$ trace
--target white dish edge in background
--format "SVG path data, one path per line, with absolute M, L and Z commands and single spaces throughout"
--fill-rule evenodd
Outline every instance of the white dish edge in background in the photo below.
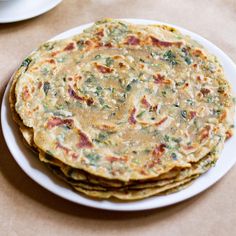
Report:
M 45 13 L 49 11 L 55 7 L 60 3 L 63 1 L 61 0 L 20 0 L 16 1 L 12 0 L 6 1 L 0 1 L 0 23 L 11 23 L 29 19 L 40 15 Z
M 66 184 L 61 181 L 50 172 L 24 144 L 16 126 L 11 117 L 8 100 L 8 96 L 10 87 L 10 82 L 7 87 L 3 98 L 1 112 L 1 119 L 4 138 L 12 155 L 18 164 L 24 171 L 29 176 L 39 184 L 48 190 L 63 198 L 79 204 L 101 209 L 121 211 L 131 211 L 144 210 L 167 206 L 173 204 L 180 202 L 196 195 L 210 187 L 229 171 L 229 170 L 236 162 L 236 155 L 234 151 L 234 146 L 236 143 L 236 134 L 226 143 L 220 158 L 217 162 L 216 166 L 195 180 L 192 185 L 179 192 L 163 196 L 154 196 L 143 200 L 128 202 L 115 202 L 107 200 L 95 200 L 75 192 Z M 172 26 L 178 29 L 184 34 L 189 35 L 205 47 L 211 53 L 217 56 L 225 71 L 226 77 L 232 85 L 234 93 L 236 93 L 236 67 L 232 60 L 221 50 L 209 41 L 198 35 L 180 27 L 156 21 L 137 19 L 123 19 L 129 22 L 137 24 L 164 24 Z M 81 32 L 86 28 L 92 25 L 92 23 L 80 26 L 67 31 L 57 36 L 50 40 L 62 39 Z M 234 120 L 236 121 L 236 116 Z

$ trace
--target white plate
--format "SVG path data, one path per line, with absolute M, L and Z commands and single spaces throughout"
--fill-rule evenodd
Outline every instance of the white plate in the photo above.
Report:
M 0 0 L 0 23 L 8 23 L 15 22 L 32 18 L 42 14 L 50 10 L 59 4 L 62 0 L 4 0 L 6 1 Z
M 1 118 L 4 136 L 9 149 L 14 158 L 21 168 L 34 180 L 42 186 L 55 194 L 73 202 L 88 206 L 97 208 L 121 211 L 132 211 L 156 208 L 170 205 L 187 199 L 207 189 L 222 177 L 236 162 L 235 148 L 236 140 L 236 135 L 231 138 L 225 145 L 223 152 L 215 167 L 210 170 L 205 174 L 200 177 L 190 186 L 182 191 L 165 196 L 155 196 L 142 200 L 130 202 L 114 202 L 106 200 L 95 200 L 87 198 L 73 191 L 66 185 L 53 176 L 47 168 L 43 164 L 39 162 L 36 156 L 23 145 L 22 138 L 19 134 L 18 130 L 11 117 L 8 101 L 9 85 L 8 85 L 3 98 Z M 184 34 L 189 35 L 207 48 L 212 53 L 218 56 L 221 63 L 225 70 L 226 77 L 232 84 L 234 92 L 236 92 L 236 67 L 230 58 L 222 51 L 217 47 L 202 37 L 196 34 L 182 28 L 174 26 Z M 86 24 L 65 32 L 55 37 L 54 39 L 60 39 L 68 37 L 81 32 L 84 29 L 90 26 L 92 24 Z M 148 24 L 164 23 L 155 21 L 145 20 L 130 19 L 126 21 L 133 23 Z

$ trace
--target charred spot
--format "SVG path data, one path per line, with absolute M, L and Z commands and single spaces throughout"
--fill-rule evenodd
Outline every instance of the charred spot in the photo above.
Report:
M 200 91 L 204 96 L 209 94 L 210 92 L 210 90 L 206 88 L 202 88 Z
M 150 36 L 152 43 L 154 46 L 165 47 L 175 46 L 180 47 L 182 44 L 182 42 L 169 42 L 160 40 L 152 36 Z
M 133 108 L 131 111 L 130 116 L 128 120 L 129 123 L 132 124 L 136 124 L 136 120 L 134 116 L 135 116 L 136 108 Z
M 110 48 L 112 47 L 112 45 L 109 41 L 107 44 L 106 42 L 104 46 Z
M 64 49 L 64 51 L 70 51 L 74 49 L 75 47 L 73 42 L 69 43 Z
M 90 106 L 94 103 L 94 102 L 93 98 L 88 98 L 86 101 L 87 105 Z
M 104 74 L 106 73 L 110 73 L 114 70 L 113 69 L 102 65 L 96 64 L 95 65 L 98 71 Z
M 140 39 L 136 38 L 138 37 L 133 36 L 129 36 L 126 41 L 125 44 L 128 45 L 132 45 L 133 46 L 141 44 L 140 43 Z

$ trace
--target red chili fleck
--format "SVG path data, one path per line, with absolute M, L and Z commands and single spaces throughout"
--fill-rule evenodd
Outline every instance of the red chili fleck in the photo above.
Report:
M 189 115 L 190 120 L 194 118 L 195 117 L 197 113 L 195 111 L 191 111 L 190 110 Z
M 84 99 L 85 98 L 78 96 L 80 95 L 77 95 L 75 91 L 69 86 L 68 92 L 70 97 L 72 97 L 78 100 L 79 100 L 83 101 Z
M 67 155 L 69 153 L 70 149 L 66 147 L 65 147 L 58 142 L 56 144 L 56 148 L 59 148 L 65 151 Z
M 87 134 L 85 134 L 81 131 L 80 130 L 78 131 L 80 138 L 79 144 L 78 142 L 76 146 L 79 148 L 92 148 L 93 146 L 93 144 L 91 143 L 86 135 Z
M 104 73 L 110 73 L 114 70 L 111 68 L 100 65 L 96 64 L 96 67 L 99 72 Z
M 124 44 L 131 45 L 139 45 L 140 44 L 140 40 L 134 36 L 130 36 L 127 38 L 127 42 Z
M 201 51 L 203 50 L 197 49 L 195 50 L 194 50 L 192 54 L 198 57 L 199 56 L 204 56 L 205 57 L 203 52 Z
M 52 52 L 51 55 L 53 57 L 55 57 L 58 53 L 59 55 L 60 51 L 54 51 L 56 52 Z
M 227 140 L 233 136 L 231 135 L 233 135 L 231 131 L 226 131 L 226 138 Z
M 112 44 L 109 42 L 107 43 L 103 46 L 110 48 L 112 47 Z
M 154 124 L 157 126 L 158 126 L 164 123 L 168 118 L 169 117 L 166 117 L 164 118 L 158 122 Z
M 39 90 L 42 86 L 42 84 L 41 80 L 38 84 L 38 88 Z
M 162 156 L 165 151 L 165 149 L 166 145 L 164 144 L 159 144 L 158 146 L 157 144 L 152 153 L 152 155 L 156 158 L 160 158 Z
M 94 102 L 93 98 L 89 98 L 85 100 L 87 101 L 86 102 L 88 106 L 91 106 Z
M 134 116 L 136 111 L 136 108 L 133 108 L 132 110 L 129 118 L 128 121 L 130 124 L 136 124 L 136 120 Z
M 151 37 L 152 43 L 154 46 L 165 47 L 169 47 L 173 45 L 178 46 L 176 47 L 180 47 L 182 44 L 182 42 L 172 42 L 162 41 L 152 36 Z
M 101 37 L 105 36 L 104 35 L 103 29 L 99 31 L 95 34 Z
M 151 106 L 149 102 L 147 100 L 145 96 L 141 99 L 141 103 L 147 108 L 150 108 Z
M 184 146 L 182 147 L 186 150 L 190 150 L 195 148 L 194 147 L 190 145 L 191 146 Z
M 75 122 L 71 119 L 64 119 L 64 120 L 60 118 L 56 117 L 52 117 L 51 120 L 50 118 L 47 124 L 47 128 L 51 129 L 52 128 L 56 126 L 62 125 L 66 125 L 70 127 L 72 127 L 74 123 Z
M 219 116 L 220 122 L 221 122 L 225 120 L 227 116 L 227 112 L 226 111 L 222 111 L 224 112 L 221 112 L 220 117 Z
M 125 67 L 125 66 L 121 61 L 119 64 L 120 69 L 121 68 Z
M 55 60 L 54 59 L 50 59 L 46 61 L 49 62 L 51 64 L 55 64 Z
M 154 83 L 159 84 L 170 84 L 170 80 L 166 80 L 164 75 L 163 75 L 158 74 L 153 76 L 154 78 Z
M 202 141 L 209 136 L 210 127 L 208 124 L 206 127 L 202 129 L 200 136 L 200 141 Z
M 29 90 L 27 86 L 24 86 L 23 90 L 22 97 L 24 101 L 28 100 L 30 97 L 30 95 Z
M 195 78 L 200 82 L 201 81 L 201 77 L 199 75 Z
M 206 88 L 203 88 L 200 90 L 201 92 L 204 96 L 210 93 L 210 90 Z
M 69 43 L 64 49 L 64 51 L 70 51 L 74 49 L 75 47 L 73 42 Z
M 140 172 L 140 174 L 145 175 L 147 175 L 147 172 L 145 170 L 141 169 Z
M 106 157 L 106 160 L 112 163 L 113 162 L 119 161 L 122 162 L 127 162 L 127 157 L 121 157 L 110 156 Z
M 92 46 L 92 42 L 90 40 L 86 40 L 85 43 L 87 46 Z
M 75 153 L 74 153 L 71 155 L 73 160 L 76 160 L 78 157 L 79 156 Z

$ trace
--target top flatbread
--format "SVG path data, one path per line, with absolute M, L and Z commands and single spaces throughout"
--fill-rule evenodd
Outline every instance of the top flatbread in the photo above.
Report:
M 49 42 L 43 45 L 25 60 L 16 75 L 17 79 L 15 90 L 16 101 L 15 109 L 26 127 L 32 128 L 34 144 L 42 150 L 68 165 L 108 179 L 118 179 L 124 181 L 153 178 L 167 172 L 175 167 L 186 167 L 191 166 L 190 162 L 196 162 L 209 153 L 225 136 L 232 124 L 234 107 L 230 86 L 224 77 L 224 73 L 217 59 L 195 42 L 174 29 L 166 26 L 148 26 L 134 25 L 114 20 L 106 20 L 97 23 L 79 35 L 64 40 Z

